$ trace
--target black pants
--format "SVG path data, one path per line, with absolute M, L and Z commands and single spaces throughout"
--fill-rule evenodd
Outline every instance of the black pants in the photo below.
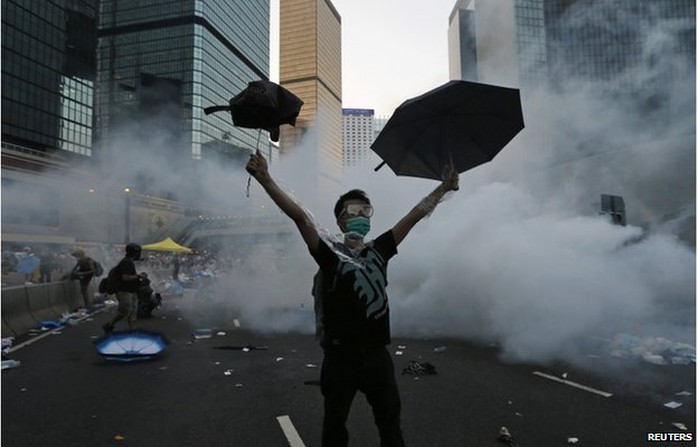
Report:
M 348 443 L 348 434 L 346 423 L 352 402 L 357 390 L 363 392 L 372 408 L 375 422 L 380 434 L 380 447 L 405 447 L 400 426 L 400 414 L 401 404 L 394 373 L 393 363 L 389 353 L 383 345 L 369 350 L 353 350 L 336 347 L 326 348 L 321 373 L 321 387 L 324 398 L 324 417 L 322 435 L 322 447 L 346 447 Z

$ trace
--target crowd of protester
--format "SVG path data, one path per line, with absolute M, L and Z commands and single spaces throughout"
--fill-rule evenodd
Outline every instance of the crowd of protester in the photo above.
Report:
M 15 245 L 2 246 L 2 261 L 3 285 L 17 285 L 17 280 L 12 284 L 6 280 L 11 273 L 19 273 L 14 278 L 20 278 L 25 285 L 66 280 L 76 265 L 76 259 L 72 254 L 78 248 L 84 250 L 85 255 L 100 263 L 104 269 L 104 275 L 124 257 L 123 246 L 93 244 L 77 246 L 52 244 L 29 246 L 19 244 Z M 146 272 L 152 279 L 166 286 L 176 282 L 184 286 L 201 278 L 220 276 L 231 269 L 235 262 L 232 257 L 206 250 L 189 254 L 149 251 L 143 251 L 142 259 L 139 263 L 139 270 Z M 31 271 L 25 272 L 27 266 L 34 267 Z M 29 257 L 33 257 L 33 262 L 27 262 Z

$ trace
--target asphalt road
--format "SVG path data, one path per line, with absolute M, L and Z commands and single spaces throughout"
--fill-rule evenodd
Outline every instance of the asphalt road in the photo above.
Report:
M 92 342 L 101 335 L 101 325 L 110 317 L 108 312 L 97 313 L 77 325 L 66 327 L 7 354 L 9 358 L 21 361 L 21 366 L 2 371 L 2 447 L 103 447 L 290 446 L 319 446 L 323 403 L 318 382 L 322 355 L 311 334 L 259 334 L 245 329 L 245 322 L 230 319 L 229 325 L 218 326 L 212 339 L 194 340 L 190 333 L 201 326 L 190 323 L 184 303 L 173 300 L 154 312 L 154 318 L 137 322 L 139 327 L 165 334 L 171 343 L 162 355 L 149 361 L 125 363 L 109 361 L 98 355 Z M 696 442 L 647 442 L 647 433 L 682 433 L 684 438 L 695 433 L 695 366 L 632 365 L 626 375 L 606 376 L 572 369 L 565 365 L 506 364 L 499 360 L 496 346 L 478 346 L 461 341 L 396 339 L 391 346 L 403 403 L 403 431 L 408 446 L 442 447 L 461 446 L 502 446 L 498 439 L 501 426 L 506 426 L 518 446 L 603 446 L 692 445 Z M 349 418 L 350 447 L 379 446 L 367 400 L 358 394 Z M 434 364 L 437 374 L 426 376 L 400 375 L 411 359 Z M 218 349 L 214 347 L 251 345 L 268 349 Z M 292 444 L 283 428 L 296 432 L 301 442 Z M 670 400 L 684 404 L 674 410 L 662 405 Z M 675 422 L 686 424 L 686 431 L 674 426 Z M 570 381 L 593 389 L 574 387 Z M 577 444 L 568 444 L 570 438 L 578 439 Z M 686 390 L 692 395 L 675 395 Z M 611 393 L 609 398 L 595 391 Z M 559 382 L 564 374 L 569 382 Z

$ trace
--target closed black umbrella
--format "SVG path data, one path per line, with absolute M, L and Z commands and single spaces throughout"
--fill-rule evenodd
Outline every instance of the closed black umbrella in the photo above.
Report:
M 205 108 L 204 112 L 208 114 L 220 111 L 230 111 L 232 116 L 233 124 L 238 127 L 264 129 L 270 132 L 270 138 L 276 142 L 279 138 L 279 127 L 283 124 L 294 125 L 299 114 L 303 101 L 286 89 L 275 83 L 264 80 L 248 82 L 248 87 L 232 98 L 227 106 L 213 106 Z
M 519 90 L 515 89 L 465 81 L 451 81 L 422 95 L 403 102 L 395 111 L 371 147 L 384 161 L 376 170 L 386 163 L 397 175 L 443 180 L 448 169 L 451 165 L 460 173 L 493 159 L 524 126 Z

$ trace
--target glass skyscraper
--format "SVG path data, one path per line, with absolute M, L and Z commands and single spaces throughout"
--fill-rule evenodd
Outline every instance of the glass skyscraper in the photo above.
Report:
M 538 185 L 542 190 L 555 183 L 568 185 L 566 203 L 590 213 L 592 197 L 610 193 L 623 195 L 628 206 L 629 222 L 645 226 L 670 224 L 690 229 L 680 231 L 682 238 L 696 242 L 691 218 L 695 223 L 695 6 L 695 0 L 660 2 L 646 0 L 457 0 L 449 20 L 449 59 L 452 77 L 504 85 L 501 81 L 518 69 L 516 84 L 521 90 L 526 127 L 519 138 L 520 147 L 535 148 L 540 165 Z M 498 58 L 512 48 L 516 50 L 516 57 Z M 514 35 L 501 31 L 515 29 Z
M 96 73 L 96 62 L 95 58 L 98 0 L 64 0 L 44 1 L 22 0 L 3 0 L 2 5 L 2 133 L 3 145 L 41 156 L 53 154 L 90 156 L 92 152 L 93 112 L 93 96 Z
M 145 2 L 130 0 L 102 0 L 100 9 L 97 94 L 96 103 L 99 150 L 107 152 L 116 150 L 118 139 L 127 133 L 148 146 L 158 132 L 163 157 L 178 159 L 200 159 L 208 151 L 238 159 L 257 146 L 259 133 L 255 130 L 234 127 L 229 113 L 205 115 L 203 111 L 206 106 L 227 104 L 229 99 L 247 87 L 249 81 L 269 78 L 269 1 L 228 0 L 224 2 L 212 0 L 156 0 Z M 266 134 L 262 136 L 265 146 L 267 142 Z
M 191 180 L 204 176 L 208 158 L 242 170 L 250 150 L 269 147 L 266 132 L 234 127 L 229 113 L 203 114 L 204 107 L 227 104 L 229 99 L 247 87 L 249 81 L 269 78 L 269 1 L 160 0 L 2 0 L 2 209 L 3 241 L 46 242 L 98 241 L 103 242 L 124 242 L 124 234 L 139 242 L 153 236 L 157 226 L 174 222 L 184 214 L 183 207 L 208 206 L 203 200 L 195 201 L 202 186 Z M 183 169 L 168 174 L 174 182 L 161 185 L 147 174 L 163 167 L 152 162 L 157 159 Z M 122 159 L 118 167 L 112 161 Z M 125 186 L 131 191 L 126 198 Z

